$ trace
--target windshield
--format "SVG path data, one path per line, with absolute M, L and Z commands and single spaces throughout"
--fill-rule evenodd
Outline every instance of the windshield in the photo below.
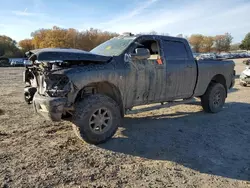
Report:
M 99 54 L 97 55 L 112 56 L 116 56 L 120 55 L 133 41 L 135 39 L 131 37 L 129 38 L 114 38 L 107 41 L 101 44 L 90 51 L 92 53 Z

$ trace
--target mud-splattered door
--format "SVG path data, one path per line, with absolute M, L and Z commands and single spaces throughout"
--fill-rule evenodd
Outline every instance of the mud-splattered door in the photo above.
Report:
M 134 64 L 136 68 L 134 73 L 135 75 L 134 86 L 135 84 L 136 90 L 135 95 L 135 99 L 134 104 L 138 105 L 142 104 L 146 104 L 148 101 L 149 94 L 150 84 L 154 78 L 155 73 L 153 67 L 148 61 L 147 59 L 143 60 L 133 60 L 133 64 Z
M 125 62 L 129 62 L 130 68 L 130 74 L 129 78 L 126 83 L 127 86 L 134 86 L 130 88 L 131 92 L 127 93 L 126 101 L 127 106 L 134 106 L 144 104 L 152 103 L 162 101 L 164 101 L 165 93 L 166 78 L 165 69 L 164 56 L 161 55 L 161 49 L 159 40 L 154 37 L 148 36 L 145 38 L 139 38 L 135 45 L 130 49 L 130 53 L 134 53 L 135 48 L 147 48 L 150 52 L 150 57 L 146 59 L 141 60 L 137 59 L 125 58 Z M 128 56 L 129 58 L 129 53 Z
M 185 44 L 179 41 L 170 41 L 164 40 L 163 42 L 164 52 L 164 56 L 166 60 L 166 99 L 169 100 L 180 98 L 187 98 L 192 96 L 196 82 L 197 78 L 197 67 L 194 59 L 190 57 L 185 46 Z

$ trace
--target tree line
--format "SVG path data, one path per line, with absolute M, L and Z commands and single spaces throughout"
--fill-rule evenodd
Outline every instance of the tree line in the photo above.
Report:
M 92 49 L 96 46 L 118 35 L 117 33 L 108 32 L 92 28 L 81 32 L 73 28 L 65 29 L 54 26 L 53 28 L 49 29 L 40 29 L 35 31 L 31 33 L 31 39 L 25 39 L 18 42 L 18 43 L 14 40 L 7 36 L 0 35 L 0 57 L 23 57 L 25 52 L 33 49 L 44 48 L 54 48 L 58 47 L 63 48 L 73 48 L 80 49 L 88 51 Z M 221 35 L 211 36 L 207 36 L 199 34 L 194 34 L 188 37 L 186 35 L 185 37 L 189 42 L 194 52 L 227 52 L 231 50 L 235 50 L 242 49 L 250 50 L 250 31 L 245 37 L 240 44 L 232 44 L 233 37 L 228 33 Z M 153 31 L 147 34 L 157 34 L 157 32 Z M 178 37 L 183 37 L 183 35 L 179 33 Z
M 44 48 L 74 48 L 89 51 L 98 45 L 118 35 L 117 33 L 114 33 L 91 28 L 91 29 L 84 31 L 80 32 L 73 28 L 65 29 L 54 26 L 52 29 L 40 29 L 35 31 L 31 33 L 31 39 L 25 39 L 18 42 L 18 43 L 10 38 L 6 36 L 0 36 L 0 56 L 11 57 L 17 57 L 24 56 L 24 53 L 28 51 L 33 49 Z
M 194 51 L 198 53 L 201 52 L 222 52 L 227 52 L 230 50 L 233 37 L 228 33 L 223 34 L 225 35 L 207 36 L 206 36 L 199 34 L 194 34 L 189 37 L 189 42 L 193 48 Z
M 0 35 L 0 58 L 1 56 L 10 57 L 19 57 L 23 55 L 20 49 L 20 48 L 17 47 L 17 42 L 9 37 L 4 35 Z

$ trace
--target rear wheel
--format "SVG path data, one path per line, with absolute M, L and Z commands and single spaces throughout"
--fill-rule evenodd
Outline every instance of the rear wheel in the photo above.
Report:
M 77 136 L 83 141 L 93 144 L 98 144 L 103 143 L 110 139 L 115 133 L 118 127 L 121 123 L 121 115 L 119 107 L 117 103 L 112 99 L 107 96 L 99 94 L 95 94 L 97 95 L 92 95 L 81 101 L 76 104 L 75 112 L 72 118 L 73 125 L 73 129 Z
M 216 113 L 222 110 L 223 106 L 225 102 L 226 96 L 226 92 L 225 88 L 222 84 L 218 83 L 211 83 L 208 88 L 206 92 L 201 98 L 201 104 L 204 110 L 205 111 L 211 113 Z

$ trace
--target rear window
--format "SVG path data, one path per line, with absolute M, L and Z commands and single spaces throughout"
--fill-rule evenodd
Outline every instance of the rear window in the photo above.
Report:
M 166 55 L 166 56 L 167 59 L 172 58 L 170 59 L 175 58 L 188 58 L 188 56 L 184 43 L 180 42 L 172 41 L 164 41 L 164 51 Z

